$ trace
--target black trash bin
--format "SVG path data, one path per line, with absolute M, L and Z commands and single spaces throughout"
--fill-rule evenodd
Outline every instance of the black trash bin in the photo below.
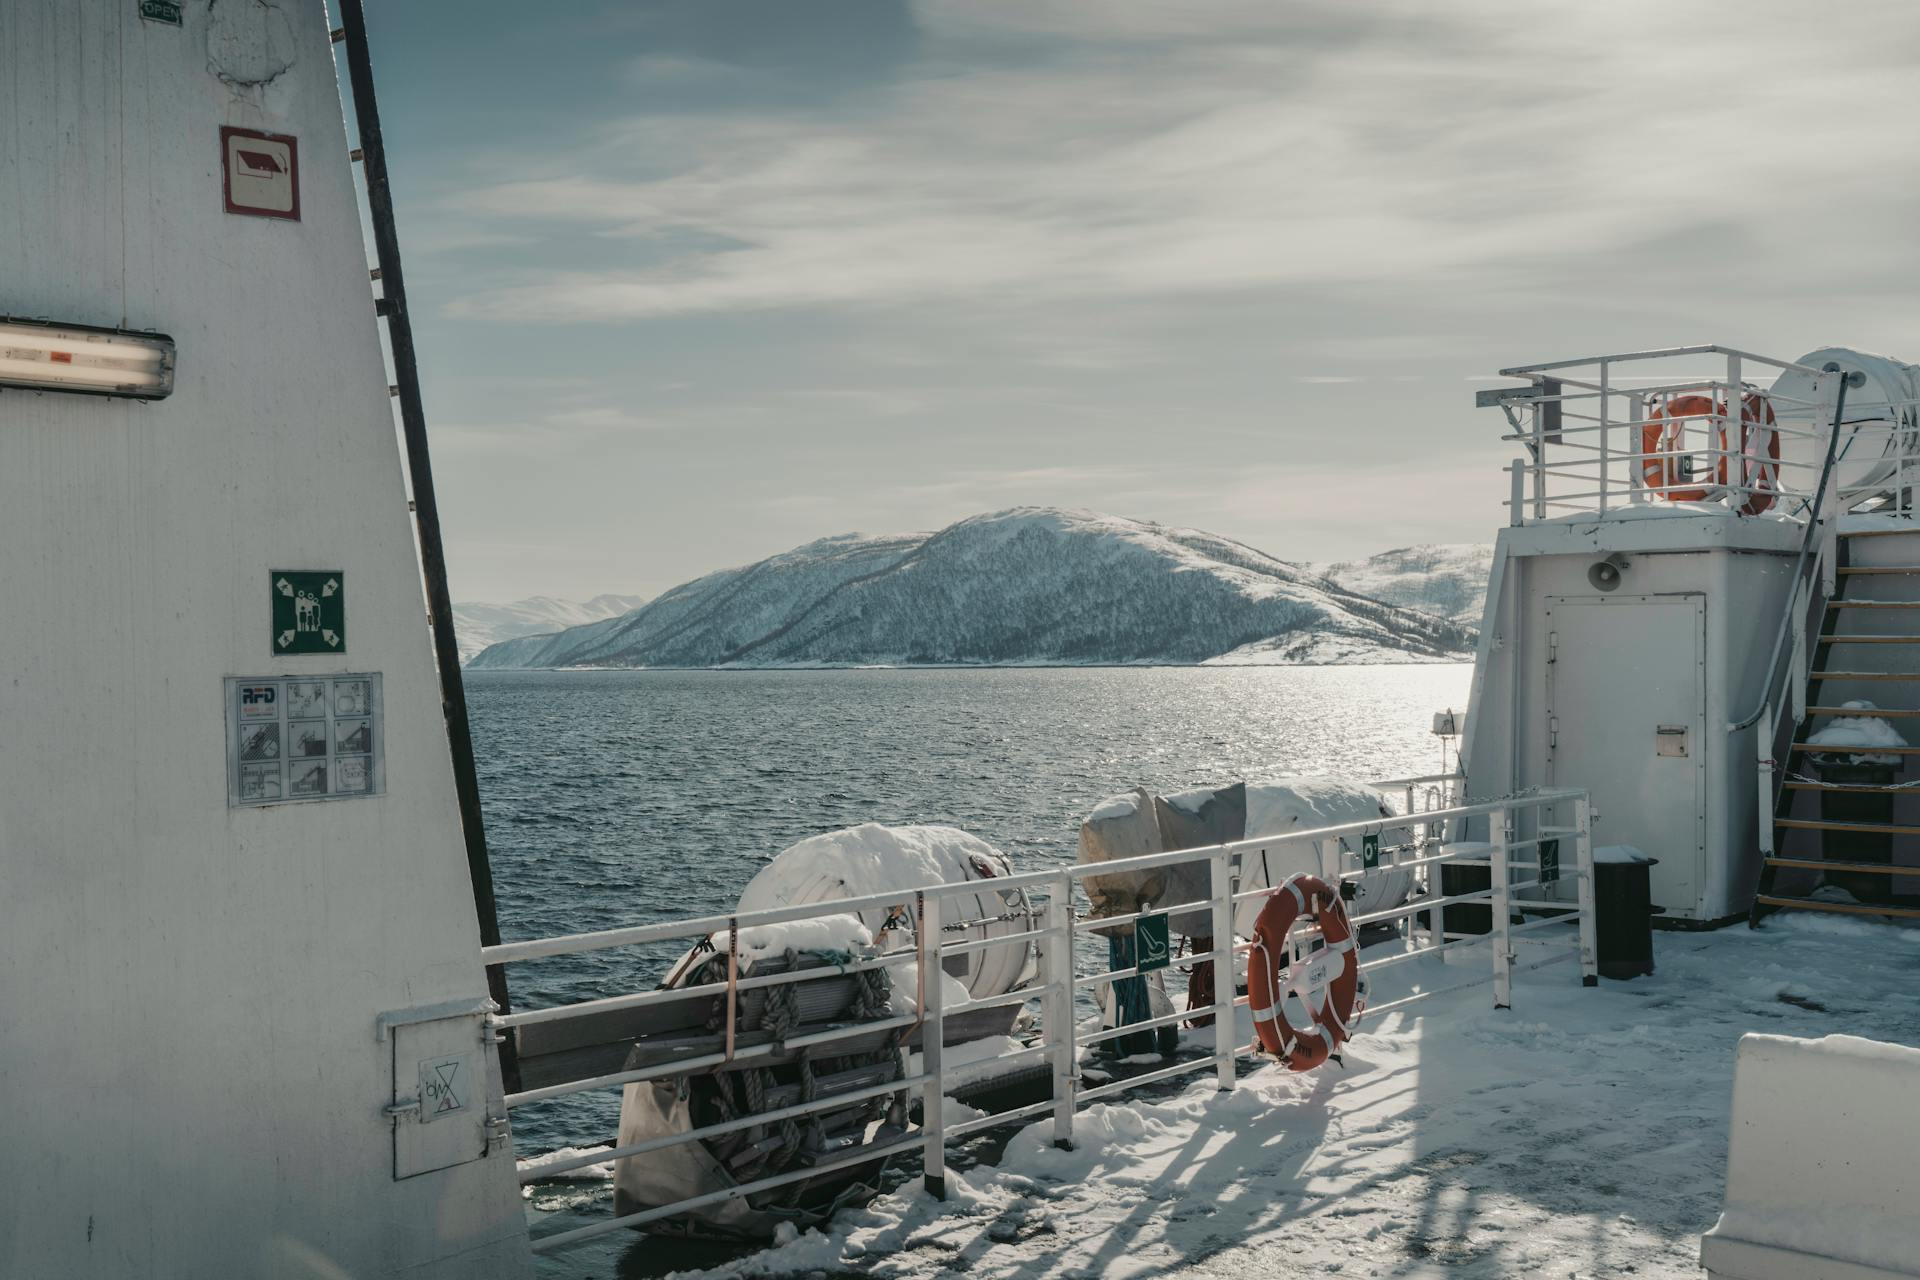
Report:
M 1491 886 L 1491 867 L 1443 863 L 1439 866 L 1442 896 L 1454 896 L 1487 891 Z M 1485 935 L 1492 930 L 1492 907 L 1489 901 L 1450 905 L 1444 908 L 1445 929 L 1450 934 L 1466 934 Z
M 1894 820 L 1894 794 L 1893 790 L 1866 792 L 1820 792 L 1820 812 L 1822 821 L 1886 825 Z M 1899 765 L 1852 753 L 1813 756 L 1813 761 L 1822 782 L 1839 785 L 1889 788 L 1894 784 Z M 1824 830 L 1820 834 L 1824 861 L 1891 864 L 1893 835 L 1889 832 Z M 1888 902 L 1894 880 L 1889 873 L 1832 871 L 1823 874 L 1825 882 L 1843 890 L 1862 902 Z
M 1623 845 L 1594 851 L 1594 899 L 1598 973 L 1611 979 L 1626 979 L 1654 973 L 1651 917 L 1658 909 L 1651 903 L 1650 870 L 1658 860 Z

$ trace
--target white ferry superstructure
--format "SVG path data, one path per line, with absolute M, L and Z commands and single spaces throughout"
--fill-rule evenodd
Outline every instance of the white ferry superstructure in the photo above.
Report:
M 494 915 L 406 296 L 361 0 L 301 3 L 0 0 L 9 103 L 0 134 L 0 826 L 0 1074 L 16 1116 L 0 1154 L 0 1275 L 528 1277 L 540 1255 L 631 1232 L 819 1224 L 835 1247 L 833 1206 L 875 1194 L 933 1213 L 949 1188 L 948 1145 L 991 1129 L 1100 1165 L 1082 1116 L 1186 1086 L 1216 1089 L 1178 1115 L 1240 1129 L 1306 1106 L 1399 1133 L 1412 1123 L 1376 1073 L 1414 1069 L 1464 1015 L 1576 1020 L 1606 964 L 1596 870 L 1644 852 L 1660 923 L 1687 930 L 1789 917 L 1920 917 L 1920 823 L 1897 730 L 1920 711 L 1920 547 L 1910 488 L 1920 390 L 1912 365 L 1839 347 L 1784 361 L 1711 345 L 1518 367 L 1482 400 L 1511 424 L 1510 525 L 1499 534 L 1457 771 L 1375 783 L 1253 779 L 1171 798 L 1139 791 L 1089 815 L 1080 865 L 1032 870 L 949 828 L 834 832 L 770 893 L 721 916 L 503 944 Z M 1705 1244 L 1712 1275 L 1913 1277 L 1911 1164 L 1868 1117 L 1909 1114 L 1920 1049 L 1758 1040 L 1744 1051 L 1726 1215 Z M 513 1008 L 511 967 L 541 957 L 676 940 L 690 955 L 665 986 L 557 1008 Z M 515 1109 L 598 1090 L 624 1096 L 622 1128 L 583 1154 L 516 1161 Z M 617 1193 L 589 1219 L 530 1223 L 523 1187 L 610 1162 Z M 1151 976 L 1160 967 L 1191 978 L 1187 1007 L 1168 1007 Z M 1031 1271 L 1075 1247 L 1015 1233 Z M 1099 1049 L 1145 1034 L 1157 1052 L 1145 1065 Z M 1764 929 L 1741 946 L 1786 938 L 1804 963 L 1818 937 Z M 1821 1077 L 1846 1081 L 1846 1106 L 1810 1092 Z M 1835 955 L 1878 944 L 1858 931 L 1831 939 Z M 1472 1138 L 1496 1156 L 1507 1136 L 1481 1125 Z

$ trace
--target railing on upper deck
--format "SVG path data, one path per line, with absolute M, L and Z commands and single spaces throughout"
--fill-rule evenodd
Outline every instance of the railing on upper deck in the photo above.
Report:
M 1799 516 L 1815 485 L 1832 377 L 1808 366 L 1718 346 L 1689 346 L 1521 366 L 1501 370 L 1501 376 L 1527 379 L 1529 387 L 1483 389 L 1476 403 L 1504 410 L 1513 430 L 1502 439 L 1520 443 L 1527 452 L 1511 464 L 1510 523 L 1515 525 L 1569 515 L 1598 514 L 1661 501 L 1703 501 L 1738 510 L 1763 495 L 1773 499 L 1773 510 Z M 1792 396 L 1771 389 L 1778 376 L 1791 372 L 1813 379 L 1814 395 Z M 1771 457 L 1769 433 L 1786 456 Z M 1694 366 L 1683 374 L 1671 371 L 1676 362 Z M 1721 367 L 1702 371 L 1709 360 Z
M 912 1092 L 921 1098 L 922 1123 L 886 1143 L 728 1188 L 535 1238 L 536 1253 L 560 1248 L 609 1231 L 640 1226 L 734 1197 L 746 1197 L 854 1166 L 917 1152 L 928 1190 L 943 1195 L 947 1144 L 981 1130 L 1051 1115 L 1053 1140 L 1071 1143 L 1076 1109 L 1092 1101 L 1195 1072 L 1211 1071 L 1223 1091 L 1234 1087 L 1240 1055 L 1258 1050 L 1237 1040 L 1235 1011 L 1249 1002 L 1236 994 L 1235 969 L 1255 944 L 1234 940 L 1235 906 L 1275 892 L 1269 888 L 1241 889 L 1235 870 L 1242 853 L 1351 840 L 1373 849 L 1378 862 L 1342 872 L 1342 881 L 1414 869 L 1426 873 L 1427 887 L 1399 906 L 1353 917 L 1353 926 L 1393 925 L 1398 946 L 1366 947 L 1358 965 L 1365 976 L 1437 954 L 1484 946 L 1492 963 L 1469 978 L 1455 974 L 1364 1010 L 1375 1017 L 1432 995 L 1492 983 L 1496 1006 L 1508 1007 L 1515 973 L 1572 961 L 1589 984 L 1596 973 L 1590 807 L 1586 791 L 1560 788 L 1477 802 L 1456 799 L 1457 774 L 1378 782 L 1378 789 L 1405 800 L 1402 814 L 1214 846 L 998 877 L 995 890 L 1028 890 L 1045 903 L 1043 927 L 989 938 L 950 940 L 940 924 L 945 899 L 980 892 L 976 881 L 723 916 L 682 920 L 483 948 L 485 963 L 500 964 L 671 940 L 714 938 L 729 958 L 727 982 L 615 995 L 584 1003 L 518 1011 L 492 1019 L 499 1030 L 675 1001 L 722 998 L 728 1032 L 724 1048 L 704 1056 L 595 1075 L 507 1096 L 510 1108 L 704 1070 L 723 1070 L 779 1051 L 775 1046 L 737 1044 L 732 1034 L 736 993 L 833 975 L 912 964 L 916 975 L 915 1011 L 876 1020 L 844 1022 L 785 1039 L 784 1049 L 841 1044 L 891 1030 L 920 1049 L 920 1068 L 861 1089 L 524 1168 L 523 1184 L 593 1163 L 636 1158 L 667 1147 L 809 1116 L 859 1100 Z M 1214 947 L 1171 959 L 1171 970 L 1225 961 L 1211 1008 L 1151 1018 L 1116 1030 L 1086 1032 L 1076 1011 L 1098 985 L 1138 975 L 1137 967 L 1110 968 L 1089 930 L 1136 920 L 1136 915 L 1092 917 L 1078 906 L 1084 879 L 1203 861 L 1209 865 L 1209 895 L 1196 902 L 1154 905 L 1148 915 L 1211 911 Z M 1046 1064 L 1050 1081 L 1044 1100 L 950 1123 L 941 1101 L 956 1085 L 943 1054 L 945 1020 L 968 1011 L 1037 1003 L 1039 1040 L 966 1069 Z M 743 928 L 898 906 L 911 931 L 903 948 L 830 967 L 746 977 L 739 972 L 738 939 Z M 1109 1083 L 1083 1085 L 1079 1054 L 1091 1043 L 1192 1019 L 1197 1011 L 1213 1018 L 1212 1051 Z M 947 957 L 990 947 L 1030 943 L 1040 951 L 1037 982 L 1002 995 L 946 1005 L 938 980 Z M 1438 870 L 1445 864 L 1486 869 L 1488 888 L 1448 893 Z M 1490 925 L 1486 933 L 1448 930 L 1448 908 L 1485 903 Z M 1487 841 L 1444 845 L 1441 833 L 1470 821 L 1486 823 Z M 1298 930 L 1289 974 L 1300 979 L 1316 931 Z M 1561 841 L 1571 843 L 1573 857 L 1562 869 Z M 1555 896 L 1571 880 L 1572 897 Z

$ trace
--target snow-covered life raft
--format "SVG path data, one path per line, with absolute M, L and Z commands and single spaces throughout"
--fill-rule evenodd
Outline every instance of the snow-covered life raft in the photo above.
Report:
M 1392 817 L 1385 793 L 1363 783 L 1329 777 L 1288 777 L 1156 796 L 1142 788 L 1109 798 L 1096 807 L 1081 827 L 1079 861 L 1084 864 L 1283 835 L 1296 830 Z M 1353 837 L 1244 850 L 1235 858 L 1240 891 L 1276 886 L 1295 874 L 1315 875 L 1332 883 L 1343 875 L 1358 876 L 1351 912 L 1358 915 L 1403 904 L 1414 884 L 1413 872 L 1386 866 L 1363 872 L 1361 840 Z M 1204 860 L 1146 871 L 1085 878 L 1094 916 L 1131 914 L 1149 905 L 1178 906 L 1210 897 L 1209 865 Z M 1189 937 L 1206 936 L 1212 925 L 1205 909 L 1174 912 L 1168 924 L 1173 932 Z M 1262 903 L 1248 899 L 1235 907 L 1235 933 L 1250 938 Z
M 1325 777 L 1293 777 L 1155 795 L 1142 788 L 1104 799 L 1081 825 L 1079 862 L 1090 865 L 1153 853 L 1207 848 L 1310 828 L 1376 820 L 1393 816 L 1384 793 L 1364 783 Z M 1232 866 L 1240 891 L 1274 887 L 1295 875 L 1312 876 L 1336 885 L 1342 876 L 1354 877 L 1353 916 L 1404 904 L 1414 885 L 1414 872 L 1389 865 L 1366 871 L 1359 838 L 1339 838 L 1242 850 Z M 1208 901 L 1212 892 L 1210 862 L 1203 859 L 1147 871 L 1088 876 L 1084 879 L 1096 931 L 1127 935 L 1135 928 L 1129 921 L 1102 929 L 1099 917 L 1128 915 L 1157 906 L 1172 908 L 1168 930 L 1190 940 L 1192 951 L 1206 951 L 1213 945 L 1210 908 L 1179 910 L 1185 904 Z M 1213 964 L 1205 961 L 1190 973 L 1186 1008 L 1202 1011 L 1213 1000 Z M 1143 1016 L 1164 1017 L 1175 1011 L 1160 972 L 1145 980 Z M 1234 909 L 1234 934 L 1251 939 L 1264 900 L 1253 898 L 1239 902 Z M 1118 984 L 1102 984 L 1100 996 L 1105 1027 L 1120 1026 L 1122 1002 Z M 1116 965 L 1131 954 L 1126 944 L 1117 944 Z M 1210 1021 L 1210 1014 L 1200 1013 L 1195 1025 Z
M 806 839 L 775 856 L 745 887 L 737 907 L 742 913 L 902 891 L 898 904 L 780 924 L 742 928 L 738 938 L 740 977 L 818 970 L 817 978 L 738 992 L 734 1009 L 736 1045 L 774 1050 L 728 1065 L 625 1086 L 618 1142 L 622 1147 L 795 1105 L 874 1088 L 904 1077 L 904 1055 L 919 1043 L 921 1027 L 890 1028 L 789 1052 L 784 1042 L 833 1025 L 878 1021 L 915 1011 L 920 978 L 911 960 L 877 970 L 843 973 L 847 962 L 914 950 L 911 891 L 931 884 L 978 883 L 979 890 L 943 899 L 944 937 L 950 942 L 1024 933 L 1036 928 L 1033 909 L 1024 890 L 993 888 L 1013 867 L 995 847 L 954 827 L 866 825 Z M 908 1096 L 900 1092 L 865 1097 L 798 1119 L 769 1121 L 615 1163 L 616 1212 L 623 1215 L 675 1203 L 870 1150 L 875 1157 L 757 1194 L 727 1197 L 705 1208 L 647 1225 L 655 1233 L 750 1238 L 769 1237 L 781 1222 L 812 1223 L 844 1205 L 870 1196 L 888 1148 L 908 1133 Z M 939 976 L 943 1006 L 1013 991 L 1033 977 L 1033 948 L 1025 938 L 951 957 Z M 678 961 L 663 988 L 698 986 L 727 980 L 727 937 L 717 934 Z M 943 1043 L 953 1045 L 1008 1035 L 1022 1011 L 1010 1006 L 946 1016 Z M 690 1000 L 709 1035 L 726 1024 L 726 996 Z M 628 1070 L 670 1061 L 678 1046 L 636 1044 Z

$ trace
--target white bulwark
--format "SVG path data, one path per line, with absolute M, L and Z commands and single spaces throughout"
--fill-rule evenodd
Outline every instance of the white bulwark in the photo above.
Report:
M 0 1151 L 0 1276 L 523 1276 L 531 1270 L 494 1056 L 482 1038 L 487 987 L 325 11 L 320 3 L 182 5 L 179 23 L 143 20 L 139 0 L 0 0 L 7 83 L 0 163 L 0 315 L 172 335 L 174 392 L 153 402 L 48 391 L 0 390 L 0 1071 L 9 1117 Z M 267 586 L 284 566 L 332 566 L 353 582 L 349 651 L 277 653 Z M 274 767 L 228 753 L 241 684 L 330 701 L 303 718 L 261 715 L 280 737 Z M 302 785 L 327 803 L 271 803 L 267 776 L 293 800 Z

